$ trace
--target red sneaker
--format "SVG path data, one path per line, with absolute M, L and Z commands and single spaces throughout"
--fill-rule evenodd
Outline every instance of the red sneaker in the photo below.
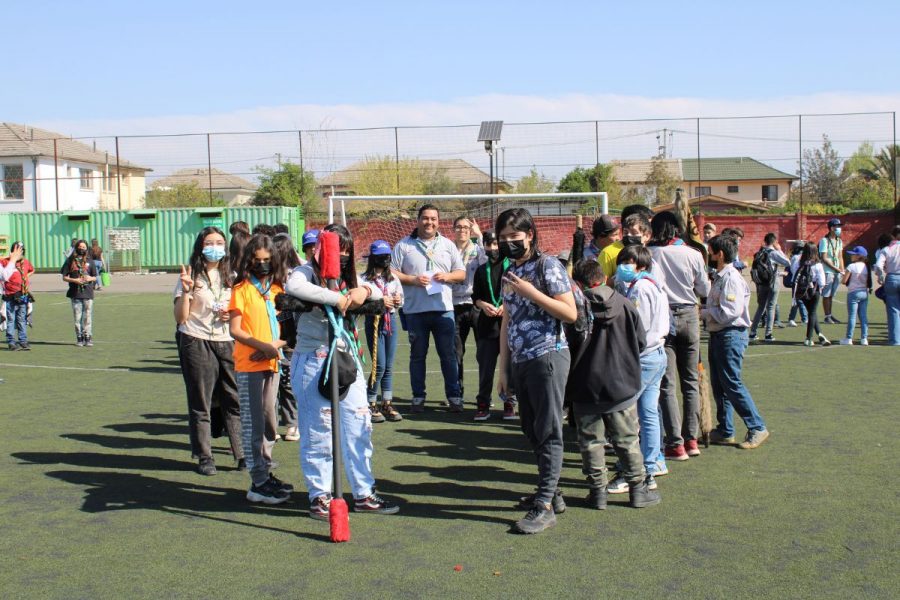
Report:
M 689 457 L 695 457 L 701 455 L 697 439 L 685 440 L 685 448 L 686 452 Z
M 683 445 L 679 445 L 675 446 L 666 448 L 664 454 L 665 458 L 676 461 L 686 461 L 690 458 Z

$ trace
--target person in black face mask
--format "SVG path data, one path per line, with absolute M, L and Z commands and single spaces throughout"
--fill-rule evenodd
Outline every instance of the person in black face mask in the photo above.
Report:
M 92 329 L 92 312 L 94 295 L 93 284 L 98 275 L 92 261 L 88 259 L 87 252 L 88 246 L 86 240 L 77 240 L 73 245 L 73 252 L 66 260 L 61 271 L 63 278 L 69 285 L 67 297 L 71 300 L 75 322 L 76 346 L 93 346 Z
M 367 282 L 378 288 L 382 293 L 386 311 L 376 319 L 374 315 L 366 315 L 364 326 L 369 352 L 373 357 L 374 373 L 367 380 L 367 396 L 373 423 L 378 423 L 386 420 L 394 422 L 401 421 L 402 417 L 392 404 L 393 395 L 392 376 L 394 359 L 400 330 L 397 312 L 403 303 L 403 289 L 398 279 L 394 277 L 390 268 L 391 260 L 391 247 L 386 241 L 377 240 L 371 244 L 367 267 L 361 278 L 363 282 Z M 380 394 L 381 402 L 380 408 L 377 401 Z
M 477 408 L 474 421 L 484 421 L 489 418 L 495 370 L 500 351 L 500 331 L 504 309 L 502 298 L 502 278 L 510 266 L 510 259 L 501 257 L 496 235 L 490 231 L 483 234 L 484 251 L 488 261 L 478 267 L 474 275 L 472 299 L 478 312 L 474 330 L 476 341 L 476 356 L 479 372 L 479 389 L 476 398 Z M 510 389 L 505 397 L 501 397 L 503 404 L 503 420 L 517 420 L 515 395 Z
M 538 243 L 538 233 L 531 215 L 526 209 L 517 208 L 504 211 L 497 219 L 495 230 L 498 234 L 500 255 L 510 260 L 509 269 L 503 278 L 502 304 L 503 312 L 500 333 L 500 359 L 498 391 L 501 396 L 509 394 L 511 381 L 515 381 L 522 429 L 534 450 L 537 460 L 539 483 L 536 493 L 523 498 L 519 506 L 529 511 L 514 526 L 514 531 L 529 534 L 538 533 L 556 524 L 556 515 L 566 509 L 558 487 L 563 455 L 562 413 L 565 388 L 570 364 L 570 354 L 561 323 L 575 323 L 578 316 L 570 278 L 560 262 L 555 257 L 540 255 Z
M 272 452 L 277 432 L 276 402 L 281 373 L 279 363 L 283 355 L 282 350 L 286 343 L 281 337 L 274 304 L 275 296 L 283 292 L 280 265 L 276 264 L 278 255 L 271 237 L 264 234 L 254 234 L 243 251 L 228 307 L 230 315 L 230 332 L 234 340 L 234 366 L 239 394 L 242 431 L 247 462 L 250 467 L 251 486 L 246 495 L 249 501 L 270 504 L 279 504 L 288 500 L 294 488 L 278 480 L 271 472 Z

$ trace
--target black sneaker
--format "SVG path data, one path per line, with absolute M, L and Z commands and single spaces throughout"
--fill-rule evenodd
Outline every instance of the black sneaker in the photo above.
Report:
M 19 345 L 20 350 L 26 351 L 30 351 L 31 350 L 30 345 L 26 342 L 20 342 Z
M 84 336 L 84 346 L 87 347 L 93 347 L 93 343 L 92 338 L 91 336 Z
M 330 505 L 332 498 L 328 493 L 317 497 L 316 499 L 312 501 L 309 511 L 309 516 L 314 519 L 324 521 L 329 521 Z
M 774 336 L 771 334 L 767 335 L 764 337 L 765 342 L 774 342 L 775 340 Z
M 236 467 L 237 471 L 246 471 L 247 469 L 247 465 L 246 460 L 245 458 L 241 458 L 239 459 L 238 459 Z
M 197 470 L 200 474 L 208 476 L 215 475 L 217 472 L 215 464 L 213 458 L 201 458 Z
M 354 499 L 354 512 L 364 513 L 385 514 L 395 514 L 400 511 L 398 506 L 382 498 L 375 492 L 366 497 L 359 499 Z
M 286 491 L 276 486 L 271 480 L 269 480 L 258 486 L 252 485 L 246 496 L 249 501 L 253 502 L 269 504 L 280 504 L 285 502 L 290 498 L 290 494 Z
M 291 493 L 294 491 L 294 487 L 290 484 L 283 481 L 277 478 L 274 474 L 270 474 L 268 481 L 272 483 L 277 487 L 287 492 L 287 493 Z
M 590 508 L 598 510 L 604 510 L 607 508 L 608 494 L 608 486 L 604 486 L 600 488 L 591 488 L 585 500 L 586 505 Z
M 560 514 L 564 513 L 566 509 L 566 505 L 564 500 L 562 490 L 557 489 L 552 500 L 552 506 L 555 514 Z M 521 497 L 517 507 L 518 508 L 527 510 L 533 507 L 535 503 L 535 494 L 532 495 Z
M 11 351 L 16 351 L 20 350 L 19 346 L 15 343 L 12 343 L 8 344 L 8 350 Z
M 542 503 L 535 503 L 534 505 L 524 517 L 515 523 L 513 527 L 514 531 L 524 534 L 536 534 L 556 525 L 556 516 L 551 505 Z

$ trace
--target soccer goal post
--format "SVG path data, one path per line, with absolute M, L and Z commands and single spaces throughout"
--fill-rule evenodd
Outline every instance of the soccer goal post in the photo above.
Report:
M 482 231 L 493 230 L 496 216 L 510 208 L 527 208 L 535 219 L 541 235 L 546 237 L 552 251 L 567 248 L 578 216 L 584 216 L 588 224 L 602 214 L 608 214 L 608 196 L 606 192 L 581 192 L 577 193 L 535 193 L 423 195 L 345 196 L 329 196 L 327 221 L 344 224 L 354 236 L 357 252 L 364 252 L 371 241 L 382 239 L 393 245 L 416 227 L 418 209 L 427 203 L 436 206 L 440 214 L 440 231 L 444 236 L 452 237 L 454 221 L 460 217 L 465 217 L 476 222 Z M 324 224 L 310 223 L 315 226 Z

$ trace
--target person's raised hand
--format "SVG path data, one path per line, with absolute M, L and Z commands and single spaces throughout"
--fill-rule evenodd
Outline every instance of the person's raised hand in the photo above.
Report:
M 193 287 L 194 283 L 191 274 L 192 274 L 192 270 L 191 266 L 187 266 L 181 265 L 180 282 L 181 280 L 182 289 L 184 293 L 190 293 Z
M 526 299 L 532 300 L 537 292 L 537 290 L 533 284 L 519 277 L 510 271 L 508 271 L 504 277 L 504 281 L 509 287 L 511 291 Z
M 10 253 L 9 257 L 9 261 L 13 263 L 18 262 L 23 256 L 23 251 L 21 245 L 17 244 L 14 248 Z

